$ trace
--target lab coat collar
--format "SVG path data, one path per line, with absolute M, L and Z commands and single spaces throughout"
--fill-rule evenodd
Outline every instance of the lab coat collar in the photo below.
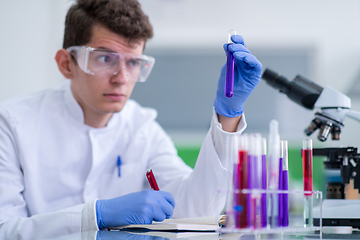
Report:
M 122 113 L 126 110 L 127 103 L 121 111 L 122 112 L 114 113 L 112 116 L 109 120 L 106 126 L 102 128 L 96 128 L 89 126 L 84 123 L 84 116 L 83 111 L 79 104 L 74 97 L 71 90 L 71 83 L 68 79 L 62 86 L 64 90 L 64 98 L 66 107 L 69 112 L 70 116 L 80 125 L 85 128 L 94 131 L 98 131 L 100 132 L 109 129 L 118 124 L 118 120 L 124 116 L 126 115 Z
M 84 115 L 82 110 L 80 106 L 74 97 L 71 90 L 71 83 L 69 80 L 65 80 L 67 81 L 62 85 L 62 87 L 64 90 L 64 95 L 65 103 L 66 107 L 69 112 L 71 117 L 77 122 L 82 123 L 84 123 Z

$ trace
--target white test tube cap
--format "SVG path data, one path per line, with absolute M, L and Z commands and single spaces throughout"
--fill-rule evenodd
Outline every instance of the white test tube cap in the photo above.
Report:
M 256 133 L 255 135 L 254 133 L 255 141 L 255 151 L 254 155 L 258 156 L 260 158 L 262 154 L 262 137 L 260 133 Z
M 249 154 L 253 156 L 256 154 L 256 141 L 255 134 L 250 134 L 249 137 Z
M 282 139 L 280 142 L 280 158 L 284 158 L 284 142 Z
M 244 151 L 248 151 L 249 149 L 249 135 L 245 133 L 245 134 L 240 135 L 238 141 L 239 149 L 238 147 L 239 152 L 240 150 Z
M 303 150 L 308 149 L 312 150 L 313 148 L 312 139 L 306 139 L 304 140 L 303 141 Z
M 279 133 L 279 122 L 276 120 L 274 119 L 270 121 L 269 126 L 269 133 L 271 136 L 278 135 Z
M 236 35 L 236 31 L 232 29 L 228 31 L 228 43 L 233 43 L 232 39 L 231 41 L 231 36 Z
M 262 155 L 267 155 L 267 145 L 266 138 L 262 138 Z
M 283 165 L 283 170 L 286 170 L 287 172 L 288 168 L 288 141 L 286 140 L 283 141 L 284 146 L 284 150 Z

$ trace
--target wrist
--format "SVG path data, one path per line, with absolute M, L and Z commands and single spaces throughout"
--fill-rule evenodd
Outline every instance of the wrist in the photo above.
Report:
M 236 132 L 238 128 L 239 123 L 241 119 L 242 115 L 235 117 L 231 117 L 231 118 L 224 116 L 220 114 L 217 114 L 218 120 L 221 125 L 222 125 L 222 129 L 227 132 Z
M 97 223 L 99 230 L 103 230 L 105 227 L 106 229 L 106 227 L 102 219 L 102 213 L 101 215 L 102 205 L 102 200 L 97 200 L 96 203 L 96 213 Z

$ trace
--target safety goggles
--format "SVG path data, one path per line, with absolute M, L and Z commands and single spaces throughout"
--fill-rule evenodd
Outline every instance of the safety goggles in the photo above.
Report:
M 121 71 L 121 69 L 125 69 L 127 78 L 132 81 L 145 82 L 149 75 L 155 63 L 155 59 L 149 56 L 143 55 L 142 56 L 127 54 L 122 54 L 116 53 L 112 51 L 100 49 L 96 49 L 91 47 L 83 46 L 73 46 L 66 49 L 75 59 L 77 63 L 81 70 L 88 74 L 100 76 L 109 77 L 115 75 Z

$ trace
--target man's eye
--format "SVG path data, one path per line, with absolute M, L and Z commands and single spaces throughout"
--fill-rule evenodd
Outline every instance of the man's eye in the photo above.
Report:
M 112 59 L 110 59 L 112 58 L 106 55 L 103 55 L 98 57 L 98 61 L 100 61 L 102 63 L 107 63 L 111 62 Z
M 131 59 L 127 61 L 127 65 L 134 66 L 139 66 L 141 63 L 141 59 Z

